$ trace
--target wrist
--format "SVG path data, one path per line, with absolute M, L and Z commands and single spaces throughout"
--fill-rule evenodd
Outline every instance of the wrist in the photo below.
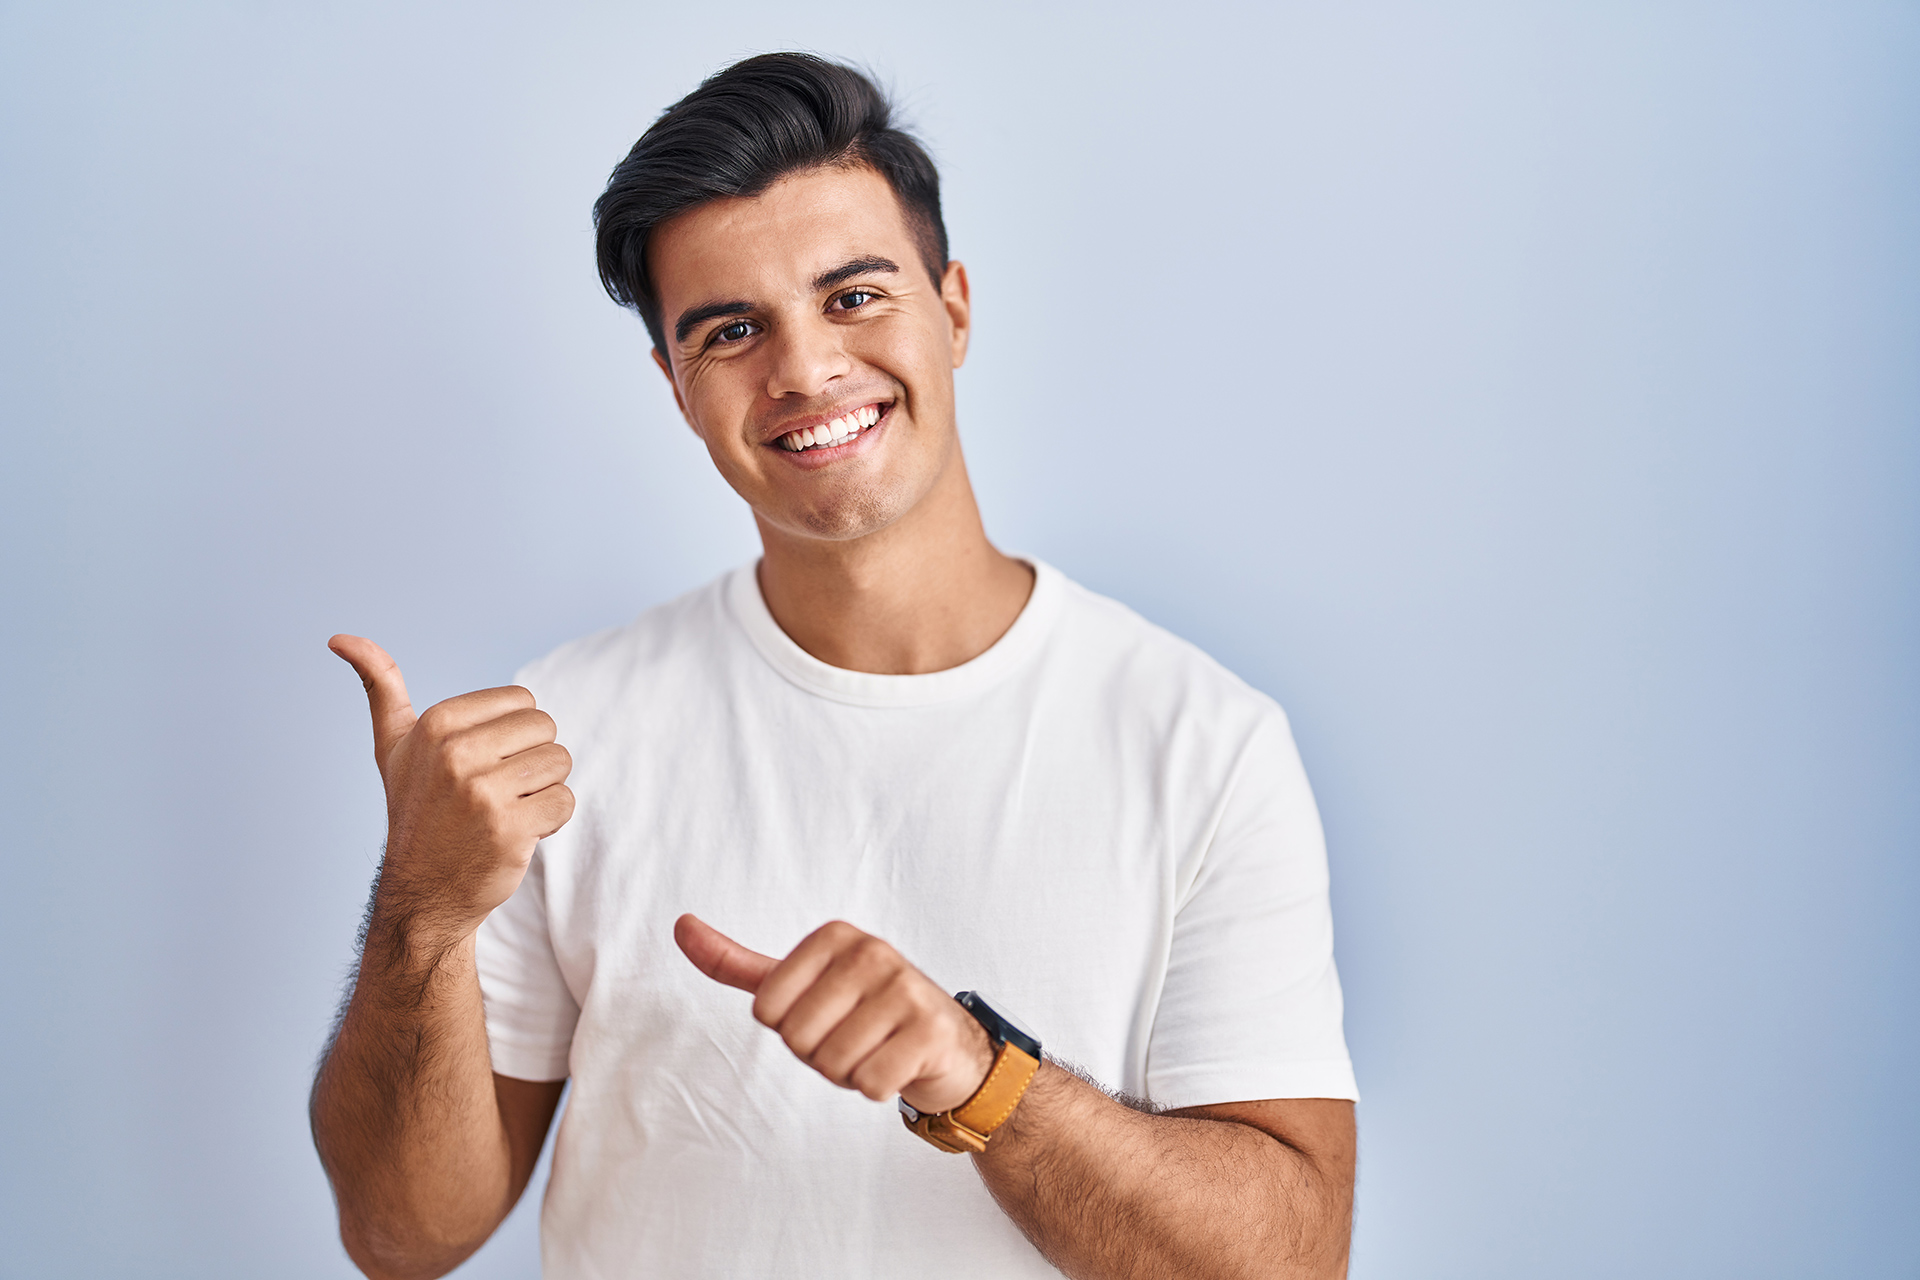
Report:
M 906 1127 L 936 1147 L 951 1153 L 970 1152 L 977 1155 L 986 1151 L 992 1135 L 1013 1115 L 1043 1063 L 1040 1041 L 1009 1016 L 989 1005 L 977 992 L 960 992 L 955 1000 L 979 1026 L 992 1050 L 991 1062 L 979 1084 L 966 1099 L 941 1112 L 920 1111 L 904 1094 L 898 1102 Z
M 457 867 L 448 867 L 449 858 L 435 855 L 436 849 L 421 850 L 390 837 L 377 877 L 368 925 L 369 938 L 377 931 L 392 944 L 423 955 L 441 954 L 476 932 L 489 909 L 475 910 Z
M 999 1055 L 999 1046 L 983 1026 L 969 1014 L 963 1018 L 968 1027 L 964 1033 L 973 1065 L 969 1073 L 970 1087 L 967 1092 L 968 1098 L 976 1094 L 986 1081 Z
M 369 973 L 399 980 L 430 981 L 437 973 L 471 964 L 477 925 L 444 914 L 410 910 L 382 900 L 384 894 L 377 894 L 363 944 L 360 966 L 363 977 Z

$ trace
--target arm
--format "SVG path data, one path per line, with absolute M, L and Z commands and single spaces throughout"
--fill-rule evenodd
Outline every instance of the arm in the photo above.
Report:
M 1352 1104 L 1325 1099 L 1254 1101 L 1145 1115 L 1050 1062 L 1043 1064 L 1010 1119 L 996 1131 L 975 1166 L 998 1203 L 1055 1265 L 1080 1280 L 1170 1275 L 1340 1278 L 1346 1271 L 1354 1165 Z M 755 953 L 689 915 L 676 924 L 676 941 L 707 976 L 755 994 L 753 1014 L 828 1080 L 881 1101 L 897 1095 L 923 1113 L 958 1107 L 980 1087 L 993 1060 L 992 1043 L 974 1017 L 884 942 L 839 921 L 820 928 L 780 961 Z
M 484 1242 L 525 1190 L 563 1083 L 519 1081 L 492 1073 L 474 957 L 474 935 L 484 917 L 518 887 L 537 840 L 566 822 L 574 802 L 563 782 L 571 761 L 554 739 L 554 725 L 523 688 L 486 690 L 443 702 L 415 719 L 397 665 L 372 642 L 337 636 L 332 646 L 363 676 L 373 713 L 376 757 L 388 795 L 389 835 L 353 991 L 317 1075 L 310 1106 L 315 1142 L 335 1192 L 344 1246 L 355 1263 L 376 1280 L 443 1276 Z
M 470 936 L 423 979 L 370 936 L 352 1001 L 315 1082 L 311 1108 L 313 1135 L 336 1196 L 342 1241 L 354 1264 L 375 1280 L 442 1276 L 482 1245 L 515 1205 L 530 1179 L 565 1083 L 518 1080 L 491 1072 Z
M 1346 1273 L 1355 1159 L 1353 1104 L 1327 1099 L 1269 1100 L 1196 1107 L 1164 1114 L 1143 1114 L 1050 1062 L 1043 1065 L 1020 1104 L 974 1163 L 999 1205 L 1051 1261 L 1069 1276 L 1081 1278 L 1180 1276 L 1343 1277 Z

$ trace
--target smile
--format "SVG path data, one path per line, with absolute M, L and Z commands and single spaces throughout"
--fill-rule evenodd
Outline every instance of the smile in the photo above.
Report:
M 819 426 L 795 430 L 778 437 L 775 444 L 789 452 L 805 452 L 810 450 L 831 448 L 844 443 L 876 425 L 882 416 L 882 406 L 876 403 L 858 408 Z

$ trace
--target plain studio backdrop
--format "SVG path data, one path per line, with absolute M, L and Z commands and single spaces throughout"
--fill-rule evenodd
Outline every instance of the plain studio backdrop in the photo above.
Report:
M 347 1277 L 305 1115 L 306 1094 L 384 832 L 362 692 L 323 642 L 339 629 L 373 635 L 399 658 L 419 705 L 505 680 L 522 661 L 692 588 L 757 552 L 751 523 L 675 413 L 637 321 L 601 295 L 588 211 L 609 170 L 661 108 L 739 55 L 794 46 L 865 62 L 893 85 L 942 166 L 952 241 L 974 282 L 978 333 L 959 383 L 962 432 L 991 533 L 1197 642 L 1290 710 L 1329 830 L 1349 1034 L 1363 1090 L 1356 1277 L 1909 1276 L 1920 1253 L 1920 928 L 1920 8 L 1898 3 L 1607 3 L 1570 5 L 722 6 L 6 5 L 0 12 L 0 280 L 6 889 L 0 896 L 0 1274 L 9 1277 Z M 532 1277 L 540 1183 L 464 1276 Z

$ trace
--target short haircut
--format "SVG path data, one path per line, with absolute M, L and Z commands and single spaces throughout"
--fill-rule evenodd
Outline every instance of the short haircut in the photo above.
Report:
M 646 259 L 652 232 L 666 220 L 714 199 L 755 196 L 789 174 L 824 166 L 868 166 L 880 174 L 894 191 L 925 267 L 938 287 L 947 265 L 948 243 L 940 206 L 938 172 L 922 145 L 894 123 L 894 108 L 883 91 L 861 71 L 813 55 L 788 52 L 751 57 L 718 72 L 661 114 L 615 169 L 593 209 L 599 277 L 612 299 L 639 312 L 657 349 L 667 351 L 658 295 Z

